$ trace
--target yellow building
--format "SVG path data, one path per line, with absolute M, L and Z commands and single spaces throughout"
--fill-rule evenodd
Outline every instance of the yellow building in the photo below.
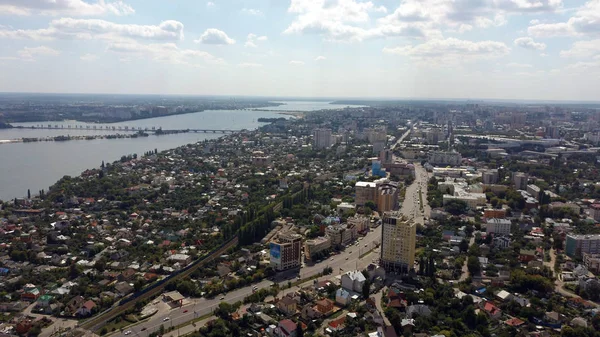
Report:
M 392 271 L 402 273 L 407 273 L 414 265 L 416 237 L 416 224 L 404 216 L 399 212 L 385 212 L 383 216 L 382 227 L 382 239 L 380 261 L 380 265 L 388 271 Z

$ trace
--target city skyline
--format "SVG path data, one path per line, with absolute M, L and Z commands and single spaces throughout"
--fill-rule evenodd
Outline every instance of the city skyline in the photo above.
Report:
M 0 70 L 5 75 L 0 80 L 0 92 L 164 94 L 233 96 L 402 98 L 407 99 L 487 99 L 597 101 L 596 88 L 600 83 L 600 1 L 522 0 L 503 1 L 385 0 L 200 1 L 87 1 L 1 0 L 0 5 L 0 41 Z

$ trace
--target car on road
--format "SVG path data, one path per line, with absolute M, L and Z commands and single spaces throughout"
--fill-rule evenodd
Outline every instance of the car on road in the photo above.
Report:
M 346 257 L 346 261 L 347 260 L 350 258 Z
M 169 321 L 170 319 L 170 317 L 166 317 L 162 320 L 165 321 Z
M 332 259 L 331 257 L 330 261 L 334 261 L 333 257 Z
M 130 330 L 127 331 L 126 332 L 125 330 L 124 335 L 128 335 L 132 333 L 132 331 Z
M 221 296 L 220 299 L 220 300 L 224 300 L 225 298 L 225 296 Z
M 144 331 L 148 328 L 144 327 L 140 330 L 143 331 Z
M 189 311 L 186 309 L 182 311 L 184 312 L 182 313 L 187 313 Z

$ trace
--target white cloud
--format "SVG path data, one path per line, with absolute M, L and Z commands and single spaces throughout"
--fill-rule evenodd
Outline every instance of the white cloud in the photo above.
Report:
M 245 14 L 255 16 L 262 16 L 263 14 L 260 10 L 256 9 L 248 8 L 244 8 L 240 11 Z
M 369 22 L 369 12 L 374 12 L 381 11 L 371 1 L 363 2 L 358 2 L 354 0 L 339 0 L 335 1 L 327 0 L 313 0 L 309 1 L 297 0 L 292 0 L 288 12 L 296 15 L 296 17 L 290 25 L 284 30 L 284 34 L 322 34 L 326 39 L 333 40 L 363 40 L 369 31 L 361 25 Z
M 539 24 L 535 24 L 529 27 L 528 30 L 529 35 L 537 37 L 573 36 L 586 36 L 600 35 L 600 0 L 592 0 L 587 2 L 582 6 L 576 10 L 574 15 L 566 22 Z
M 546 44 L 542 43 L 535 42 L 531 37 L 522 37 L 514 40 L 514 44 L 517 46 L 527 49 L 536 50 L 545 50 L 546 48 Z
M 209 0 L 206 4 L 207 9 L 208 8 L 212 8 L 216 6 L 214 2 L 210 1 Z
M 245 62 L 243 63 L 239 63 L 238 66 L 244 68 L 259 68 L 263 67 L 263 65 L 258 63 Z
M 553 12 L 563 8 L 562 0 L 494 0 L 495 7 L 508 12 L 523 13 Z
M 200 37 L 200 39 L 193 41 L 197 43 L 209 44 L 224 45 L 228 45 L 235 44 L 235 40 L 230 38 L 226 33 L 218 29 L 210 28 L 205 31 Z
M 591 71 L 599 71 L 600 69 L 600 62 L 596 61 L 597 62 L 579 62 L 572 64 L 567 65 L 565 68 L 569 72 L 576 72 L 587 73 Z
M 506 64 L 507 67 L 512 68 L 530 68 L 534 67 L 530 64 L 527 64 L 511 62 L 511 63 Z
M 492 58 L 505 56 L 510 52 L 510 48 L 501 42 L 491 41 L 482 41 L 476 42 L 465 40 L 461 40 L 454 38 L 448 38 L 446 39 L 439 39 L 431 40 L 415 46 L 410 45 L 392 48 L 384 48 L 383 52 L 391 54 L 406 56 L 418 61 L 443 63 L 468 61 L 478 59 Z
M 560 56 L 563 57 L 586 58 L 596 57 L 596 56 L 600 55 L 600 39 L 595 40 L 581 41 L 574 42 L 570 50 L 564 50 L 560 52 Z
M 98 57 L 98 56 L 93 54 L 87 53 L 88 54 L 81 55 L 80 58 L 83 61 L 93 61 L 97 59 Z
M 60 54 L 60 52 L 59 51 L 46 46 L 39 46 L 37 47 L 25 47 L 18 52 L 19 56 L 25 59 L 32 59 L 36 57 L 37 56 L 56 56 Z
M 246 44 L 245 42 L 245 47 L 249 47 L 254 48 L 258 47 L 257 41 L 258 42 L 263 42 L 268 40 L 267 36 L 259 36 L 255 34 L 251 33 L 249 35 L 248 33 Z
M 31 15 L 35 14 L 56 16 L 57 15 L 82 16 L 94 16 L 110 14 L 119 15 L 128 15 L 136 12 L 132 7 L 121 0 L 98 0 L 92 3 L 81 0 L 0 0 L 0 15 Z
M 295 60 L 291 60 L 289 63 L 290 65 L 297 66 L 303 66 L 305 63 L 302 61 Z
M 226 63 L 223 59 L 216 57 L 207 52 L 190 49 L 180 49 L 175 43 L 146 44 L 142 44 L 131 39 L 130 41 L 114 42 L 109 44 L 107 50 L 118 54 L 123 58 L 129 60 L 133 57 L 142 58 L 148 57 L 156 61 L 175 64 L 194 65 L 198 65 L 197 61 L 201 61 L 212 64 L 222 64 Z
M 540 23 L 540 20 L 536 19 L 531 19 L 533 20 L 530 20 L 529 24 L 532 25 L 536 25 Z
M 122 38 L 132 38 L 158 40 L 183 40 L 183 24 L 177 21 L 172 20 L 164 21 L 157 25 L 120 24 L 108 21 L 96 19 L 84 19 L 62 18 L 51 21 L 48 28 L 38 29 L 20 29 L 16 30 L 10 29 L 0 29 L 0 38 L 23 39 L 41 40 L 50 39 L 82 39 L 103 38 L 107 39 Z
M 321 34 L 326 40 L 341 41 L 361 41 L 367 39 L 392 37 L 397 36 L 423 38 L 442 38 L 442 30 L 460 33 L 471 30 L 475 27 L 482 28 L 506 25 L 507 16 L 524 13 L 536 13 L 555 12 L 562 8 L 562 0 L 403 0 L 393 12 L 372 22 L 371 15 L 388 12 L 385 7 L 377 7 L 370 1 L 360 2 L 356 0 L 292 0 L 288 12 L 297 15 L 291 24 L 284 30 L 284 34 Z
M 317 56 L 315 59 L 315 61 L 322 61 L 328 59 L 324 56 Z

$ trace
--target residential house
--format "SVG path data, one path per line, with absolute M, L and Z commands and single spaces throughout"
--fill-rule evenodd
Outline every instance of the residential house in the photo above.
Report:
M 85 299 L 81 296 L 76 296 L 70 300 L 66 305 L 64 311 L 66 315 L 70 315 L 72 316 L 76 314 L 77 312 L 85 302 Z
M 341 276 L 341 282 L 342 288 L 347 289 L 345 290 L 361 293 L 364 284 L 366 279 L 362 272 L 358 271 L 350 271 L 346 273 Z
M 378 325 L 382 325 L 384 324 L 384 320 L 379 311 L 375 310 L 373 311 L 371 311 L 364 314 L 364 319 L 368 321 L 372 322 Z
M 332 313 L 334 306 L 334 302 L 326 298 L 316 302 L 316 309 L 325 316 L 327 316 Z
M 552 312 L 546 312 L 544 316 L 544 320 L 546 323 L 555 324 L 560 324 L 564 321 L 565 317 L 565 316 L 554 311 L 550 311 Z
M 26 301 L 33 302 L 37 300 L 41 295 L 41 292 L 39 288 L 32 284 L 26 284 L 23 288 L 23 292 L 21 295 L 21 300 Z
M 275 332 L 275 336 L 282 337 L 296 337 L 297 335 L 297 324 L 291 320 L 289 319 L 285 319 L 281 321 L 280 321 L 277 327 L 274 332 Z
M 307 304 L 302 307 L 301 312 L 301 317 L 306 320 L 318 319 L 319 318 L 323 316 L 324 315 L 315 308 L 317 307 L 310 304 Z
M 291 297 L 293 296 L 285 296 L 276 303 L 276 307 L 285 314 L 290 316 L 295 314 L 297 309 L 297 304 L 296 300 Z
M 328 323 L 328 329 L 333 332 L 334 331 L 339 331 L 343 330 L 346 317 L 344 316 L 340 318 L 332 321 Z
M 115 289 L 118 293 L 119 295 L 124 296 L 132 292 L 133 292 L 134 289 L 129 283 L 125 282 L 120 282 L 115 284 Z
M 136 272 L 135 270 L 131 268 L 128 268 L 124 270 L 117 276 L 117 281 L 122 282 L 128 282 L 132 280 L 135 276 Z
M 497 293 L 496 292 L 496 296 L 500 301 L 504 302 L 507 302 L 513 299 L 513 295 L 507 291 L 506 290 L 502 290 Z
M 502 313 L 501 309 L 495 306 L 492 302 L 486 301 L 487 302 L 483 302 L 482 309 L 486 314 L 488 317 L 494 320 L 497 320 L 501 318 Z
M 88 300 L 82 304 L 80 308 L 76 311 L 76 315 L 80 317 L 84 317 L 88 316 L 92 314 L 93 310 L 96 306 L 95 302 Z
M 431 314 L 431 310 L 427 305 L 421 304 L 414 304 L 416 305 L 411 305 L 406 308 L 406 317 L 408 317 L 412 318 L 415 313 L 419 316 L 429 317 Z
M 402 331 L 403 335 L 408 335 L 412 333 L 412 329 L 413 329 L 415 325 L 414 323 L 414 319 L 410 318 L 412 319 L 402 319 L 401 324 Z
M 521 249 L 520 252 L 519 259 L 521 263 L 527 263 L 533 260 L 537 259 L 536 252 L 533 250 L 529 250 Z
M 514 317 L 504 321 L 505 324 L 516 328 L 524 324 L 525 324 L 525 322 L 518 318 Z
M 334 301 L 340 305 L 345 306 L 349 304 L 351 300 L 351 296 L 349 292 L 345 289 L 343 288 L 339 288 L 336 292 L 336 300 Z

